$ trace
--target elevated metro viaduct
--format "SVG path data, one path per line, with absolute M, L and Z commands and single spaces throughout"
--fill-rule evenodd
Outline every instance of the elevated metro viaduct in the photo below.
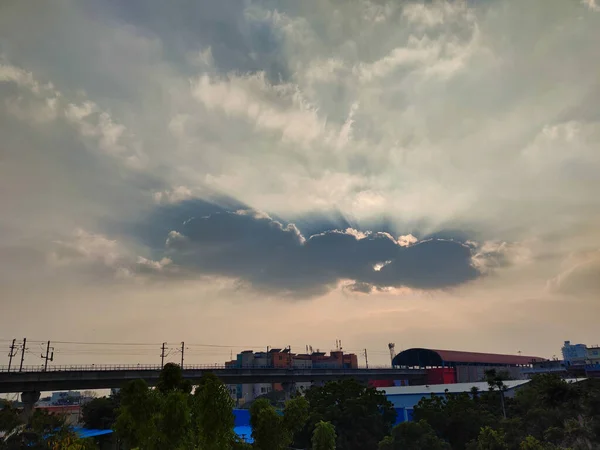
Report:
M 51 367 L 46 371 L 27 369 L 21 372 L 2 372 L 0 367 L 0 393 L 22 393 L 22 400 L 26 409 L 31 409 L 40 396 L 40 391 L 119 388 L 129 381 L 142 379 L 152 386 L 157 384 L 161 370 L 160 366 L 84 366 L 62 367 Z M 426 371 L 419 369 L 378 368 L 374 369 L 314 369 L 242 368 L 226 368 L 214 366 L 184 366 L 183 376 L 193 383 L 199 381 L 204 373 L 211 372 L 221 379 L 226 384 L 281 383 L 289 389 L 296 382 L 322 382 L 345 379 L 355 379 L 366 383 L 370 380 L 406 380 L 411 384 L 424 384 L 426 379 Z

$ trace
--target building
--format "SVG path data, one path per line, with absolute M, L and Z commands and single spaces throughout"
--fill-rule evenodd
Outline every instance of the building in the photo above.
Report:
M 562 352 L 564 360 L 564 364 L 571 375 L 585 376 L 590 377 L 600 377 L 600 348 L 598 345 L 588 346 L 584 344 L 573 344 L 569 341 L 564 341 Z
M 77 424 L 81 421 L 82 417 L 81 410 L 81 405 L 77 404 L 70 404 L 68 405 L 54 405 L 36 406 L 35 409 L 43 410 L 50 414 L 62 416 L 67 424 L 73 426 Z
M 532 363 L 534 364 L 530 367 L 524 368 L 523 367 L 522 372 L 525 376 L 530 378 L 535 375 L 552 373 L 560 376 L 566 379 L 569 375 L 569 371 L 567 366 L 564 361 L 555 359 L 556 360 L 551 360 Z
M 401 352 L 393 358 L 392 364 L 395 367 L 428 369 L 428 384 L 444 384 L 478 382 L 485 379 L 485 372 L 492 369 L 509 373 L 510 378 L 517 379 L 525 378 L 522 369 L 531 367 L 536 362 L 546 361 L 546 359 L 532 356 L 512 355 L 456 351 L 450 350 L 439 350 L 420 348 L 413 348 Z
M 302 354 L 294 354 L 289 347 L 283 349 L 275 348 L 262 352 L 254 352 L 250 350 L 243 351 L 237 355 L 236 359 L 225 363 L 225 368 L 264 368 L 295 369 L 310 369 L 314 368 L 321 369 L 353 369 L 358 368 L 358 357 L 354 354 L 346 354 L 341 350 L 331 351 L 329 355 L 319 351 Z M 259 396 L 267 394 L 273 391 L 283 391 L 284 387 L 279 383 L 258 383 L 252 384 L 228 385 L 228 390 L 239 405 L 253 400 Z M 290 388 L 294 391 L 308 389 L 311 385 L 310 381 L 305 383 L 296 383 Z
M 564 346 L 563 344 L 562 351 L 563 359 L 567 366 L 571 366 L 584 365 L 588 357 L 588 350 L 586 344 L 573 344 L 569 341 L 564 341 Z
M 63 405 L 76 405 L 81 403 L 82 397 L 81 393 L 77 391 L 68 391 L 66 392 L 53 392 L 51 395 L 50 404 L 54 406 Z

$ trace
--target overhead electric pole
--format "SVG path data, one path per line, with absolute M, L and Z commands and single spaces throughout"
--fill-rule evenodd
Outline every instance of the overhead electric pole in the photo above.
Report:
M 9 371 L 10 373 L 12 362 L 13 357 L 16 356 L 16 349 L 15 342 L 16 344 L 16 339 L 13 339 L 10 347 L 10 351 L 8 355 L 9 357 L 8 373 Z
M 366 369 L 368 369 L 368 357 L 367 350 L 365 347 L 364 352 L 365 359 L 366 365 Z
M 183 370 L 184 362 L 184 353 L 185 345 L 183 341 L 181 343 L 181 367 Z
M 47 344 L 46 355 L 41 354 L 41 358 L 45 360 L 44 371 L 47 371 L 48 361 L 53 361 L 54 349 L 54 347 L 50 347 L 50 341 L 48 341 Z M 50 349 L 52 349 L 52 353 L 50 355 Z
M 21 352 L 21 358 L 19 372 L 21 372 L 23 367 L 24 357 L 26 349 L 26 338 L 24 338 L 23 341 Z
M 166 354 L 165 355 L 166 346 L 165 348 L 166 344 L 165 342 L 162 343 L 161 354 L 161 368 L 165 367 L 164 366 L 164 361 Z

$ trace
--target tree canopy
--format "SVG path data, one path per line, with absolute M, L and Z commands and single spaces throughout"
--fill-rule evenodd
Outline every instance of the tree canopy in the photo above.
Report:
M 392 405 L 386 398 L 384 393 L 353 380 L 344 380 L 328 383 L 323 386 L 316 386 L 306 390 L 305 397 L 309 405 L 309 418 L 303 430 L 298 434 L 294 447 L 307 448 L 311 445 L 312 433 L 317 423 L 323 421 L 331 423 L 335 428 L 337 436 L 336 445 L 339 450 L 362 450 L 377 449 L 380 441 L 390 433 L 392 426 L 395 421 L 396 413 Z
M 434 431 L 436 436 L 448 443 L 453 450 L 552 450 L 556 449 L 591 450 L 600 448 L 600 380 L 590 379 L 571 384 L 555 375 L 540 375 L 535 377 L 526 385 L 518 390 L 513 399 L 501 395 L 505 389 L 502 380 L 495 373 L 487 373 L 491 390 L 487 392 L 477 392 L 439 396 L 422 399 L 414 409 L 414 420 L 428 423 Z

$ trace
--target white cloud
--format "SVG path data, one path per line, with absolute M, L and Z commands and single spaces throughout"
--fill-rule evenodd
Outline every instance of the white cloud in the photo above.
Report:
M 82 262 L 87 263 L 98 263 L 110 267 L 116 265 L 122 257 L 118 244 L 115 240 L 111 240 L 102 235 L 87 232 L 80 229 L 75 231 L 70 240 L 60 240 L 55 242 L 57 249 L 51 252 L 49 256 L 51 264 L 60 265 L 65 265 L 78 264 Z
M 165 243 L 165 247 L 168 249 L 184 249 L 188 245 L 189 241 L 187 237 L 176 231 L 173 230 L 168 233 L 168 236 Z
M 277 133 L 281 138 L 283 142 L 287 142 L 307 144 L 324 135 L 325 125 L 319 118 L 315 107 L 308 102 L 296 86 L 290 84 L 286 85 L 273 86 L 267 81 L 264 73 L 257 74 L 241 76 L 231 75 L 225 80 L 214 79 L 207 75 L 203 75 L 193 84 L 192 91 L 194 97 L 210 110 L 222 110 L 225 114 L 241 117 L 251 122 L 260 130 Z
M 100 234 L 92 233 L 79 229 L 74 232 L 71 236 L 54 242 L 54 249 L 49 252 L 48 259 L 50 266 L 59 269 L 68 269 L 76 271 L 86 271 L 95 277 L 101 277 L 107 276 L 122 279 L 134 279 L 142 282 L 145 276 L 170 275 L 177 273 L 178 269 L 172 265 L 171 259 L 164 257 L 157 261 L 140 256 L 136 256 L 117 241 Z
M 333 82 L 341 78 L 343 74 L 341 73 L 345 68 L 344 62 L 341 59 L 334 57 L 321 60 L 311 61 L 310 65 L 305 70 L 304 75 L 309 83 L 322 82 Z
M 143 155 L 138 144 L 129 138 L 130 142 L 126 143 L 126 127 L 114 121 L 110 114 L 102 110 L 94 101 L 86 100 L 79 104 L 75 103 L 68 103 L 63 93 L 57 90 L 51 82 L 41 83 L 35 78 L 33 74 L 10 64 L 0 64 L 0 82 L 10 82 L 15 83 L 31 96 L 26 98 L 21 95 L 13 96 L 6 99 L 5 106 L 7 111 L 23 121 L 37 123 L 44 123 L 63 118 L 77 127 L 82 136 L 97 138 L 96 144 L 100 150 L 122 159 L 132 168 L 140 168 L 143 164 Z
M 160 204 L 163 203 L 176 203 L 193 198 L 193 192 L 188 188 L 184 186 L 177 186 L 171 190 L 155 192 L 153 195 L 155 202 Z
M 54 87 L 52 83 L 47 83 L 43 84 L 34 78 L 33 74 L 20 68 L 5 62 L 4 63 L 0 57 L 0 82 L 13 82 L 24 88 L 28 89 L 35 94 L 42 96 L 53 97 L 57 97 L 61 95 Z
M 418 239 L 414 236 L 411 234 L 407 234 L 409 235 L 405 235 L 399 236 L 398 241 L 398 245 L 406 247 L 412 245 L 418 242 Z
M 532 263 L 534 259 L 534 254 L 530 243 L 511 243 L 496 241 L 487 241 L 480 244 L 475 245 L 474 253 L 472 260 L 474 266 L 483 273 L 491 273 L 503 267 L 513 269 L 523 270 L 527 265 Z
M 600 4 L 599 6 L 596 0 L 582 0 L 582 3 L 587 6 L 590 10 L 597 12 L 599 12 L 600 10 Z
M 127 128 L 123 125 L 114 121 L 111 115 L 107 112 L 100 109 L 97 104 L 89 100 L 79 104 L 70 103 L 66 106 L 64 114 L 67 120 L 74 125 L 75 125 L 83 137 L 96 139 L 95 144 L 101 150 L 112 156 L 120 158 L 131 168 L 138 169 L 143 167 L 145 159 L 144 155 L 140 148 L 140 144 L 127 134 Z
M 387 76 L 397 69 L 403 66 L 420 65 L 426 65 L 433 64 L 440 54 L 441 50 L 440 44 L 436 42 L 432 42 L 425 36 L 422 40 L 411 35 L 407 46 L 394 48 L 389 54 L 378 60 L 371 63 L 360 63 L 355 69 L 360 79 L 364 82 L 369 82 L 375 79 Z
M 548 287 L 550 291 L 579 297 L 590 297 L 596 300 L 600 292 L 600 251 L 595 250 L 571 254 L 563 263 L 563 271 L 553 278 L 549 280 Z

